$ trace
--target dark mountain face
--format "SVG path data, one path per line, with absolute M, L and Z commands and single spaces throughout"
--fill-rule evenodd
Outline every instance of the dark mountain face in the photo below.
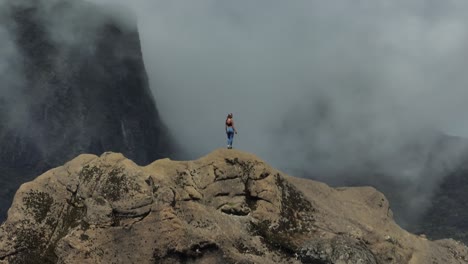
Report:
M 385 193 L 387 197 L 390 201 L 395 212 L 397 221 L 411 231 L 426 233 L 430 231 L 421 229 L 425 222 L 430 222 L 434 219 L 427 219 L 426 215 L 428 211 L 434 210 L 434 202 L 440 198 L 439 188 L 444 185 L 452 181 L 450 176 L 462 166 L 465 159 L 463 158 L 464 154 L 468 149 L 468 140 L 461 138 L 438 133 L 434 133 L 432 137 L 425 141 L 424 145 L 414 145 L 405 149 L 400 155 L 406 162 L 394 168 L 418 168 L 415 171 L 417 178 L 413 178 L 403 175 L 399 175 L 395 173 L 392 177 L 382 177 L 377 173 L 373 179 L 368 182 Z M 451 207 L 450 204 L 441 204 L 442 207 Z M 393 181 L 388 179 L 399 179 Z M 446 192 L 451 192 L 447 188 Z
M 0 117 L 0 220 L 4 219 L 14 193 L 23 182 L 82 153 L 100 154 L 106 151 L 121 152 L 141 165 L 170 155 L 172 150 L 169 137 L 159 115 L 149 87 L 141 50 L 136 24 L 124 23 L 99 7 L 79 1 L 21 1 L 17 2 L 3 5 L 0 14 L 16 47 L 17 56 L 11 62 L 18 80 L 14 80 L 15 85 L 2 87 Z
M 409 179 L 405 182 L 385 181 L 381 179 L 391 179 L 396 177 L 381 177 L 376 173 L 374 181 L 366 181 L 371 185 L 385 193 L 396 213 L 395 218 L 411 232 L 424 234 L 431 239 L 453 238 L 468 244 L 468 139 L 438 134 L 432 140 L 432 144 L 409 149 L 405 156 L 411 162 L 410 156 L 423 158 L 417 158 L 422 161 L 420 172 L 420 184 L 416 185 Z M 373 171 L 368 169 L 368 173 Z
M 468 151 L 466 151 L 460 160 L 459 164 L 448 171 L 446 176 L 436 190 L 430 202 L 430 206 L 421 219 L 419 224 L 414 231 L 427 234 L 427 236 L 433 239 L 445 238 L 449 237 L 463 242 L 468 245 Z

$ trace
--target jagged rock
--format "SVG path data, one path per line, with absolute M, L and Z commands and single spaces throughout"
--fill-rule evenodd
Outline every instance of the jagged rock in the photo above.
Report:
M 300 251 L 299 257 L 303 263 L 328 263 L 351 264 L 376 264 L 378 263 L 374 255 L 365 243 L 352 238 L 338 235 L 329 240 L 323 239 L 317 239 L 307 242 Z
M 240 151 L 221 149 L 195 161 L 172 161 L 164 158 L 142 168 L 119 153 L 106 153 L 99 157 L 92 155 L 81 155 L 63 166 L 49 171 L 34 180 L 21 186 L 16 195 L 7 220 L 0 228 L 0 263 L 29 263 L 32 259 L 38 263 L 299 263 L 395 263 L 466 263 L 468 248 L 452 240 L 431 241 L 404 231 L 394 223 L 388 202 L 382 194 L 370 187 L 333 189 L 322 183 L 288 176 L 276 170 L 254 156 Z

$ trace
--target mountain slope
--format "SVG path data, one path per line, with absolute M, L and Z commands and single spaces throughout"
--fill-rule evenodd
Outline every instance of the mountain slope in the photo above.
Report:
M 21 263 L 25 260 L 35 260 L 39 263 L 335 263 L 465 263 L 468 259 L 468 248 L 452 240 L 429 241 L 422 237 L 410 234 L 394 223 L 388 202 L 382 194 L 370 187 L 343 188 L 333 189 L 322 183 L 285 175 L 252 155 L 238 151 L 221 149 L 195 161 L 183 161 L 159 160 L 145 167 L 140 167 L 120 154 L 107 153 L 99 157 L 92 155 L 81 155 L 63 166 L 49 171 L 32 182 L 23 185 L 17 193 L 7 221 L 0 229 L 0 263 Z
M 148 84 L 148 79 L 144 65 L 136 22 L 129 23 L 107 11 L 108 7 L 95 6 L 84 1 L 36 1 L 27 0 L 23 1 L 8 1 L 2 4 L 1 20 L 5 22 L 16 46 L 17 58 L 10 65 L 17 68 L 16 86 L 5 87 L 6 91 L 1 93 L 2 109 L 0 116 L 0 178 L 3 187 L 0 191 L 0 222 L 11 202 L 12 196 L 19 185 L 46 170 L 59 165 L 82 153 L 101 154 L 105 151 L 121 152 L 139 164 L 146 164 L 156 159 L 169 156 L 172 148 L 168 134 L 159 114 Z
M 468 198 L 467 194 L 468 188 L 468 169 L 467 164 L 468 158 L 468 151 L 460 158 L 461 162 L 455 166 L 450 167 L 446 177 L 441 181 L 434 194 L 430 202 L 430 207 L 421 218 L 420 223 L 416 230 L 418 232 L 423 232 L 432 238 L 437 239 L 449 237 L 468 243 Z

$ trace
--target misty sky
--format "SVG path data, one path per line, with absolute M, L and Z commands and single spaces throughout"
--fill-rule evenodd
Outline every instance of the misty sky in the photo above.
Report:
M 372 140 L 379 143 L 371 148 L 376 152 L 386 151 L 389 145 L 399 144 L 420 129 L 440 129 L 453 134 L 468 135 L 468 122 L 465 118 L 468 90 L 466 68 L 467 44 L 466 12 L 468 8 L 466 1 L 375 1 L 371 0 L 349 1 L 226 1 L 203 0 L 199 1 L 149 1 L 141 0 L 121 3 L 132 8 L 138 17 L 144 54 L 153 90 L 161 113 L 180 143 L 195 157 L 224 145 L 224 116 L 233 111 L 240 135 L 235 138 L 235 147 L 256 153 L 280 166 L 286 149 L 289 159 L 301 160 L 311 147 L 335 148 L 333 141 L 339 140 L 342 148 L 358 148 Z M 313 147 L 309 141 L 318 141 Z M 109 0 L 93 0 L 101 3 Z

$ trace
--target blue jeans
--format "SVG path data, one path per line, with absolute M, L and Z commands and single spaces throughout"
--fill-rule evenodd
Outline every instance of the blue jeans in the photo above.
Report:
M 234 129 L 232 127 L 228 127 L 227 130 L 227 144 L 230 146 L 232 146 L 233 142 L 234 134 Z

